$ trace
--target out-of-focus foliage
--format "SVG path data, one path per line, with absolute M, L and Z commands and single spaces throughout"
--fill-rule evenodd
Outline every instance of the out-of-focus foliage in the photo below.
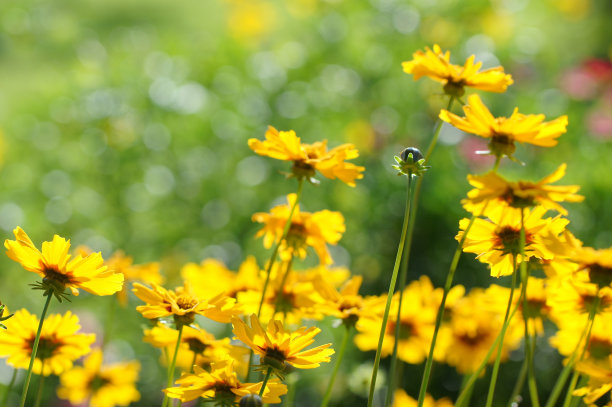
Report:
M 392 266 L 403 212 L 405 185 L 391 167 L 394 156 L 407 146 L 426 147 L 439 111 L 445 102 L 438 84 L 424 80 L 416 82 L 401 71 L 401 62 L 410 59 L 414 51 L 437 42 L 460 62 L 472 54 L 487 67 L 502 65 L 516 80 L 505 95 L 482 95 L 494 114 L 508 116 L 516 105 L 525 113 L 543 113 L 551 118 L 568 113 L 570 124 L 557 147 L 548 151 L 521 145 L 515 155 L 530 165 L 523 167 L 504 161 L 502 171 L 517 178 L 538 179 L 554 170 L 561 161 L 569 163 L 565 184 L 581 184 L 586 203 L 570 206 L 570 229 L 587 244 L 602 248 L 612 245 L 611 176 L 612 131 L 611 2 L 587 0 L 398 1 L 297 0 L 123 1 L 73 1 L 11 0 L 0 3 L 0 228 L 7 239 L 16 225 L 26 228 L 37 243 L 57 233 L 72 238 L 73 245 L 86 244 L 106 257 L 119 248 L 140 262 L 160 261 L 170 284 L 178 281 L 178 270 L 183 263 L 215 256 L 234 269 L 251 253 L 263 264 L 268 253 L 254 237 L 258 226 L 250 220 L 252 213 L 266 211 L 296 189 L 296 181 L 283 179 L 289 164 L 254 155 L 247 145 L 247 138 L 262 138 L 269 123 L 282 130 L 294 129 L 306 143 L 328 138 L 331 147 L 346 142 L 355 143 L 362 156 L 354 162 L 367 168 L 356 188 L 325 180 L 318 186 L 306 185 L 301 205 L 307 211 L 327 209 L 343 212 L 347 231 L 331 256 L 364 277 L 364 289 L 372 294 L 383 291 Z M 472 154 L 486 144 L 445 124 L 424 183 L 411 258 L 411 279 L 424 272 L 440 287 L 456 242 L 457 221 L 466 215 L 458 202 L 470 188 L 465 175 L 489 169 L 489 158 Z M 1 300 L 11 308 L 39 309 L 40 298 L 23 295 L 35 278 L 4 257 L 0 259 Z M 133 307 L 114 323 L 114 346 L 127 356 L 145 348 L 121 329 L 139 320 Z M 100 331 L 109 301 L 86 299 L 82 325 Z M 456 281 L 469 285 L 480 285 L 489 277 L 482 263 L 463 261 Z M 141 385 L 156 387 L 160 377 L 144 374 Z M 145 356 L 143 372 L 154 371 L 155 357 Z M 57 312 L 67 305 L 53 305 Z M 141 405 L 148 405 L 145 391 Z

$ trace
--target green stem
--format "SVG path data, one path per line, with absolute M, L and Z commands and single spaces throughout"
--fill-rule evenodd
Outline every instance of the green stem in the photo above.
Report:
M 523 317 L 525 333 L 525 356 L 527 361 L 528 381 L 528 386 L 532 407 L 540 407 L 533 362 L 535 349 L 535 338 L 531 338 L 529 330 L 529 321 L 528 308 L 527 291 L 529 274 L 527 270 L 527 260 L 525 256 L 526 242 L 526 236 L 524 222 L 524 209 L 520 209 L 521 217 L 520 244 L 521 265 L 520 265 L 521 279 L 523 283 L 521 292 Z
M 40 405 L 41 400 L 43 391 L 45 378 L 44 371 L 45 358 L 42 361 L 40 378 L 38 386 L 37 396 L 36 397 L 34 407 L 39 407 Z
M 502 156 L 496 156 L 496 160 L 492 171 L 495 172 L 497 172 L 498 169 L 501 161 Z
M 583 349 L 578 360 L 579 361 L 583 360 L 589 345 L 591 335 L 594 322 L 595 312 L 592 311 L 599 307 L 600 298 L 598 289 L 596 300 L 591 311 L 589 315 L 589 325 L 585 340 L 584 348 Z M 564 402 L 563 407 L 569 407 L 573 396 L 573 392 L 576 386 L 578 379 L 580 375 L 578 371 L 574 370 L 566 396 Z
M 382 347 L 388 319 L 392 297 L 394 292 L 403 250 L 405 245 L 408 226 L 408 221 L 410 217 L 411 210 L 412 182 L 412 174 L 408 174 L 408 186 L 405 211 L 400 240 L 393 270 L 381 327 L 376 355 L 372 375 L 368 400 L 368 407 L 372 406 L 377 375 L 380 363 Z
M 172 360 L 170 367 L 168 371 L 167 388 L 173 387 L 174 379 L 174 375 L 177 357 L 179 349 L 181 342 L 184 324 L 179 324 L 178 329 L 178 336 Z M 166 407 L 168 405 L 169 399 L 167 394 L 165 394 L 162 405 L 162 407 Z
M 528 365 L 528 361 L 526 357 L 521 365 L 521 369 L 519 372 L 518 378 L 508 403 L 508 407 L 512 407 L 516 405 L 515 403 L 521 402 L 519 396 L 522 391 L 527 375 Z
M 272 369 L 270 366 L 267 370 L 266 375 L 263 382 L 259 392 L 259 396 L 262 397 L 265 391 L 266 386 L 271 374 L 272 370 Z
M 275 245 L 267 265 L 265 273 L 266 277 L 259 304 L 257 314 L 258 318 L 260 316 L 270 279 L 270 272 L 276 260 L 280 246 L 286 238 L 290 228 L 293 215 L 300 199 L 302 192 L 304 181 L 303 177 L 298 179 L 298 187 L 295 200 L 292 206 L 287 220 L 284 227 L 282 236 Z M 245 381 L 248 382 L 250 378 L 253 354 L 252 348 L 249 354 L 249 359 L 247 371 L 247 375 Z
M 517 260 L 516 256 L 513 256 L 514 270 L 513 272 L 509 298 L 507 307 L 504 319 L 504 323 L 502 327 L 500 341 L 499 341 L 497 353 L 492 372 L 492 374 L 487 397 L 486 407 L 491 407 L 493 401 L 496 383 L 500 364 L 503 345 L 505 335 L 508 325 L 506 322 L 509 321 L 509 316 L 512 304 L 513 296 L 516 282 L 517 272 Z
M 461 392 L 455 404 L 455 407 L 459 407 L 463 406 L 468 399 L 469 395 L 473 386 L 477 379 L 478 379 L 488 363 L 492 354 L 497 347 L 501 339 L 502 335 L 502 331 L 500 331 L 495 340 L 489 349 L 483 360 L 480 365 L 472 374 L 466 384 L 464 388 Z M 519 305 L 516 304 L 506 323 L 502 326 L 502 330 L 508 326 L 514 315 L 518 309 Z
M 560 395 L 571 370 L 575 363 L 582 342 L 585 337 L 590 334 L 594 320 L 596 310 L 599 306 L 600 299 L 598 290 L 594 304 L 589 313 L 588 320 L 576 346 L 570 358 L 570 359 L 564 367 L 555 384 L 547 402 L 544 407 L 554 407 Z M 585 351 L 587 347 L 585 342 Z M 584 350 L 581 357 L 584 355 Z
M 48 296 L 47 297 L 40 319 L 35 339 L 33 344 L 31 358 L 29 364 L 28 370 L 24 384 L 20 403 L 20 407 L 24 407 L 27 395 L 29 384 L 31 379 L 33 366 L 36 356 L 38 348 L 41 333 L 45 316 L 47 312 L 53 294 L 51 291 L 47 291 L 44 295 Z
M 110 301 L 111 301 L 108 309 L 105 323 L 105 327 L 103 335 L 103 342 L 101 347 L 104 349 L 105 345 L 108 344 L 113 326 L 115 310 L 116 310 L 116 304 L 119 300 L 115 296 L 111 296 Z
M 464 375 L 462 379 L 461 390 L 462 394 L 465 389 L 466 393 L 465 400 L 467 404 L 469 404 L 471 400 L 473 393 L 474 386 L 471 386 L 470 381 L 471 377 L 466 374 L 467 375 Z M 467 387 L 470 386 L 469 388 Z
M 293 404 L 295 396 L 295 394 L 297 378 L 292 375 L 287 379 L 287 385 L 288 389 L 283 405 L 285 407 L 291 407 Z
M 399 305 L 397 315 L 397 321 L 401 320 L 403 293 L 406 282 L 410 255 L 415 225 L 421 187 L 424 178 L 420 176 L 416 183 L 413 200 L 414 201 L 409 218 L 407 236 L 404 249 L 399 280 Z M 387 389 L 385 400 L 385 407 L 389 406 L 397 381 L 397 351 L 400 328 L 399 324 L 396 324 L 394 346 L 391 360 L 389 385 Z M 443 120 L 438 120 L 433 136 L 427 149 L 424 157 L 426 162 L 428 162 L 437 143 L 443 124 Z M 453 104 L 454 98 L 450 97 L 446 110 L 450 110 Z
M 328 386 L 321 404 L 321 407 L 326 407 L 328 404 L 330 399 L 334 384 L 343 356 L 345 352 L 349 337 L 350 327 L 345 325 L 345 329 L 339 352 L 336 358 L 334 369 L 328 383 Z
M 452 259 L 448 274 L 446 280 L 443 294 L 436 318 L 435 327 L 423 376 L 419 392 L 418 403 L 418 407 L 422 407 L 424 402 L 433 363 L 433 358 L 438 332 L 442 322 L 445 309 L 446 300 L 451 287 L 465 241 L 472 226 L 477 216 L 473 215 L 468 224 L 461 239 L 458 244 Z
M 12 377 L 8 385 L 7 386 L 5 393 L 4 393 L 2 401 L 0 405 L 1 407 L 5 407 L 10 393 L 14 384 L 17 374 L 17 369 L 15 368 L 14 367 Z

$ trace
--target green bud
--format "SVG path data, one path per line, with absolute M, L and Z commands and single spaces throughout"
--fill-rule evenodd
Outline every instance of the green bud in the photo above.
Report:
M 263 406 L 263 402 L 260 396 L 258 395 L 253 394 L 249 394 L 249 395 L 244 396 L 240 399 L 239 404 L 240 407 L 261 407 Z

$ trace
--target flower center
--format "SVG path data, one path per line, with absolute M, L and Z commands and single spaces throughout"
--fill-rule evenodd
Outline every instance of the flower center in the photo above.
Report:
M 92 379 L 89 386 L 91 388 L 92 392 L 93 393 L 94 393 L 106 385 L 111 383 L 111 381 L 107 378 L 97 375 L 92 378 Z
M 285 369 L 284 363 L 286 359 L 286 356 L 284 352 L 280 350 L 276 347 L 266 348 L 265 355 L 262 361 L 263 364 L 272 367 L 277 370 L 282 371 Z
M 412 322 L 408 321 L 400 321 L 399 332 L 399 340 L 406 340 L 415 335 L 417 332 L 416 328 Z M 395 332 L 397 325 L 395 321 L 388 321 L 386 333 L 388 335 L 395 335 Z
M 513 188 L 509 187 L 507 190 L 500 198 L 507 203 L 510 207 L 517 208 L 526 208 L 535 206 L 536 204 L 535 200 L 531 197 L 521 197 L 515 194 Z
M 464 87 L 465 84 L 464 81 L 454 81 L 450 77 L 447 82 L 444 86 L 443 89 L 445 93 L 446 94 L 455 98 L 459 98 L 463 96 L 465 92 Z
M 612 282 L 612 268 L 605 267 L 598 264 L 592 264 L 587 266 L 588 268 L 590 280 L 594 283 L 601 287 L 609 286 Z
M 298 179 L 309 178 L 314 177 L 315 173 L 315 167 L 303 161 L 294 161 L 294 164 L 292 168 L 292 175 Z
M 197 354 L 201 354 L 202 353 L 207 349 L 209 345 L 205 343 L 196 338 L 189 338 L 184 341 L 188 344 L 190 350 L 195 353 Z
M 496 233 L 498 239 L 497 246 L 502 246 L 503 254 L 511 254 L 515 256 L 520 253 L 520 230 L 517 230 L 509 226 L 505 226 L 500 229 Z
M 292 222 L 289 229 L 286 240 L 288 247 L 298 250 L 303 247 L 306 243 L 306 229 L 304 225 L 300 223 L 296 223 Z
M 596 359 L 603 359 L 607 357 L 612 354 L 612 345 L 609 340 L 602 338 L 591 337 L 589 344 L 589 351 L 590 355 Z
M 183 310 L 189 310 L 195 307 L 198 303 L 198 301 L 192 297 L 187 295 L 181 295 L 176 299 L 176 303 L 179 308 Z
M 493 155 L 500 157 L 505 155 L 510 157 L 515 152 L 516 148 L 513 137 L 510 135 L 499 133 L 494 133 L 490 140 L 488 144 L 489 149 Z
M 471 334 L 469 333 L 465 333 L 461 335 L 456 336 L 457 340 L 469 347 L 476 348 L 487 342 L 490 336 L 490 333 L 479 329 L 477 331 Z
M 49 358 L 53 355 L 57 348 L 59 348 L 60 344 L 51 338 L 40 337 L 36 357 L 42 360 Z M 30 351 L 32 350 L 35 338 L 32 336 L 28 344 Z
M 527 303 L 525 308 L 524 315 L 531 319 L 541 318 L 547 309 L 545 301 L 546 300 L 527 299 Z M 520 307 L 523 308 L 523 304 L 521 303 Z

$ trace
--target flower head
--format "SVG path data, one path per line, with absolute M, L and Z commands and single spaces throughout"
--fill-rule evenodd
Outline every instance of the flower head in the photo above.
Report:
M 583 400 L 588 407 L 604 406 L 605 407 L 612 407 L 612 401 L 608 401 L 605 405 L 596 403 L 600 399 L 607 393 L 612 390 L 612 357 L 611 355 L 605 363 L 597 363 L 593 361 L 582 361 L 577 364 L 575 369 L 579 372 L 588 377 L 588 381 L 587 385 L 574 391 L 573 395 L 578 396 L 584 396 Z
M 103 356 L 101 350 L 96 349 L 86 358 L 82 367 L 75 367 L 63 373 L 60 378 L 60 386 L 57 391 L 58 397 L 69 401 L 73 404 L 78 404 L 88 400 L 91 407 L 103 407 L 126 406 L 140 399 L 140 394 L 135 386 L 139 374 L 140 364 L 136 361 L 106 365 L 102 364 Z
M 358 150 L 351 144 L 343 144 L 328 151 L 327 146 L 327 141 L 319 142 L 312 144 L 301 143 L 300 139 L 293 130 L 287 131 L 279 131 L 270 125 L 265 135 L 266 140 L 262 141 L 254 138 L 249 139 L 248 143 L 250 148 L 258 154 L 285 161 L 293 161 L 292 176 L 316 182 L 313 178 L 317 170 L 327 178 L 334 179 L 338 178 L 350 186 L 355 186 L 355 180 L 363 178 L 364 167 L 354 165 L 345 161 L 359 157 Z
M 156 262 L 141 264 L 133 264 L 133 260 L 131 256 L 127 256 L 121 251 L 117 251 L 105 262 L 109 270 L 123 274 L 125 282 L 137 281 L 149 284 L 160 284 L 163 282 L 163 278 L 159 272 L 160 264 Z M 128 296 L 126 284 L 124 285 L 121 291 L 117 292 L 118 299 L 121 305 L 125 307 L 127 304 Z
M 562 233 L 569 220 L 562 218 L 542 218 L 546 211 L 544 207 L 539 206 L 531 210 L 525 209 L 524 221 L 525 233 L 525 258 L 521 258 L 520 251 L 521 217 L 519 212 L 512 210 L 497 210 L 489 213 L 489 220 L 476 218 L 465 240 L 463 251 L 478 254 L 477 259 L 482 262 L 489 264 L 491 268 L 491 275 L 496 277 L 510 275 L 514 272 L 513 260 L 515 257 L 517 265 L 534 257 L 538 259 L 554 259 L 554 254 L 543 244 L 543 237 L 545 233 L 550 231 L 556 235 Z M 460 241 L 469 222 L 465 217 L 460 222 L 460 231 L 455 238 Z
M 178 399 L 184 402 L 193 400 L 202 397 L 208 401 L 213 401 L 218 405 L 225 407 L 233 406 L 245 395 L 258 393 L 264 383 L 240 383 L 233 368 L 234 361 L 227 359 L 212 364 L 209 372 L 195 365 L 193 374 L 184 374 L 176 382 L 180 386 L 168 388 L 164 390 L 168 397 Z M 262 398 L 264 403 L 280 403 L 280 396 L 287 393 L 287 387 L 276 379 L 268 380 Z
M 394 394 L 394 399 L 392 407 L 418 407 L 418 401 L 410 397 L 406 393 L 403 389 L 397 389 Z M 452 401 L 446 398 L 443 398 L 436 401 L 428 393 L 425 397 L 423 407 L 453 407 Z
M 281 259 L 287 260 L 294 256 L 305 258 L 307 247 L 312 247 L 317 254 L 322 264 L 332 264 L 332 259 L 327 248 L 326 244 L 337 244 L 345 230 L 344 219 L 341 213 L 327 210 L 319 211 L 314 213 L 302 212 L 296 204 L 287 236 L 281 244 L 279 251 Z M 264 247 L 269 248 L 283 237 L 283 232 L 296 197 L 295 193 L 287 195 L 288 205 L 277 205 L 268 213 L 254 213 L 252 220 L 265 225 L 257 234 L 256 237 L 264 236 Z
M 262 327 L 256 315 L 252 314 L 250 318 L 251 325 L 250 327 L 240 319 L 235 317 L 232 319 L 233 331 L 237 338 L 251 348 L 254 352 L 260 356 L 262 366 L 273 368 L 275 374 L 282 377 L 286 369 L 286 364 L 302 369 L 310 369 L 318 367 L 323 362 L 329 362 L 334 350 L 330 348 L 330 343 L 303 351 L 304 348 L 314 343 L 314 338 L 321 330 L 316 327 L 307 328 L 302 327 L 293 332 L 286 330 L 281 321 L 275 320 L 268 323 L 266 331 Z
M 509 118 L 503 117 L 495 118 L 483 103 L 479 96 L 474 94 L 468 97 L 468 104 L 463 107 L 465 117 L 460 117 L 446 110 L 442 110 L 439 115 L 440 119 L 451 124 L 460 130 L 489 139 L 489 153 L 498 157 L 507 156 L 511 158 L 516 148 L 515 142 L 527 143 L 543 147 L 551 147 L 557 144 L 557 138 L 565 132 L 568 122 L 567 116 L 563 116 L 548 122 L 544 122 L 545 116 L 541 114 L 537 115 L 527 115 L 519 113 L 517 107 Z
M 104 264 L 100 253 L 94 253 L 87 256 L 77 255 L 73 258 L 68 252 L 70 248 L 70 242 L 55 234 L 51 242 L 43 242 L 41 252 L 37 249 L 29 237 L 21 228 L 17 227 L 14 231 L 16 240 L 5 240 L 5 245 L 8 257 L 21 264 L 24 269 L 34 272 L 43 278 L 42 289 L 49 290 L 60 299 L 66 288 L 70 289 L 73 295 L 79 295 L 79 287 L 95 295 L 110 295 L 122 289 L 124 277 L 121 273 L 116 273 L 108 269 Z
M 136 308 L 145 318 L 150 319 L 173 316 L 177 324 L 188 325 L 194 321 L 196 314 L 200 314 L 218 322 L 229 322 L 232 315 L 236 314 L 235 300 L 224 295 L 220 294 L 208 300 L 202 299 L 195 295 L 189 284 L 186 283 L 183 287 L 179 287 L 175 290 L 168 290 L 155 284 L 152 285 L 152 289 L 135 282 L 133 291 L 137 297 L 144 301 L 147 305 L 141 305 Z
M 468 58 L 463 66 L 450 64 L 450 51 L 443 53 L 440 47 L 436 44 L 432 50 L 427 46 L 424 51 L 418 50 L 413 55 L 413 60 L 401 63 L 405 73 L 414 75 L 414 81 L 426 76 L 443 84 L 445 93 L 455 97 L 463 96 L 465 86 L 492 92 L 504 92 L 513 82 L 511 75 L 505 73 L 502 66 L 479 71 L 483 62 L 474 63 L 475 58 L 474 54 Z
M 54 314 L 47 317 L 44 322 L 41 333 L 37 352 L 33 367 L 33 372 L 47 376 L 51 374 L 58 375 L 72 367 L 72 362 L 90 351 L 90 345 L 95 341 L 95 335 L 78 333 L 80 327 L 78 317 L 69 311 L 65 315 Z M 6 322 L 7 330 L 0 330 L 0 356 L 4 357 L 8 356 L 7 363 L 17 368 L 24 369 L 28 368 L 39 322 L 37 317 L 31 314 L 24 308 L 15 313 L 13 317 Z
M 596 284 L 600 287 L 612 286 L 612 248 L 602 249 L 596 249 L 589 247 L 579 247 L 575 249 L 572 259 L 579 264 L 578 271 L 583 270 L 588 273 L 590 281 Z
M 468 181 L 474 188 L 467 193 L 468 198 L 461 201 L 466 210 L 476 215 L 480 215 L 487 204 L 492 201 L 498 204 L 506 205 L 513 208 L 525 208 L 540 205 L 546 208 L 555 210 L 566 216 L 568 212 L 557 202 L 580 202 L 585 198 L 575 193 L 581 188 L 577 185 L 567 186 L 554 186 L 549 184 L 561 179 L 565 173 L 566 164 L 562 164 L 550 175 L 537 182 L 522 181 L 514 182 L 508 181 L 495 172 L 490 172 L 483 175 L 468 175 Z

